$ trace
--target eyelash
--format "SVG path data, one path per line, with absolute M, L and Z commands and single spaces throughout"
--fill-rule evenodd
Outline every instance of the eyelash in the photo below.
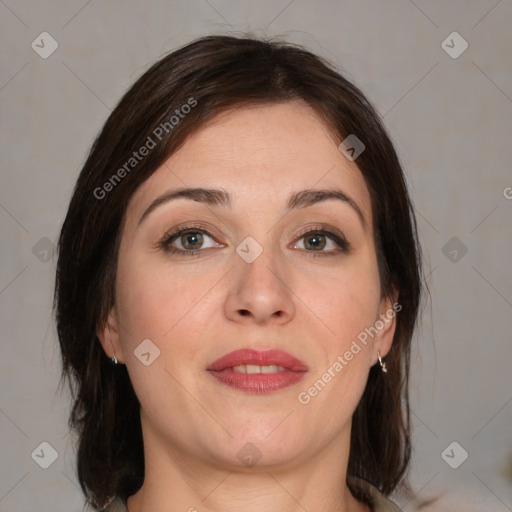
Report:
M 337 244 L 340 250 L 332 251 L 313 251 L 305 249 L 300 250 L 306 252 L 312 257 L 318 257 L 335 256 L 341 253 L 346 254 L 350 252 L 351 245 L 340 232 L 335 232 L 325 225 L 320 225 L 308 229 L 298 235 L 297 241 L 310 234 L 317 234 L 325 236 Z M 205 234 L 211 238 L 215 239 L 207 230 L 196 225 L 185 226 L 171 233 L 167 232 L 158 242 L 157 247 L 164 250 L 169 253 L 174 254 L 191 256 L 195 256 L 213 248 L 190 250 L 184 250 L 176 248 L 170 245 L 175 239 L 177 239 L 184 233 L 190 232 L 191 234 L 198 233 Z

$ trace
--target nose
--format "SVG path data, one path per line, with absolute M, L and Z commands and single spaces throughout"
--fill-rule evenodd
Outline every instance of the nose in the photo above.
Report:
M 277 258 L 273 258 L 269 251 L 265 250 L 260 256 L 250 263 L 235 254 L 234 268 L 230 275 L 231 282 L 229 286 L 225 304 L 225 314 L 229 319 L 238 323 L 263 325 L 268 324 L 284 324 L 290 321 L 295 315 L 295 305 L 290 273 L 286 271 L 281 261 L 278 265 Z

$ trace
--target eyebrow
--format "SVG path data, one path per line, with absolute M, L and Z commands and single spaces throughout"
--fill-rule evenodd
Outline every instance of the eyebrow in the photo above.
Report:
M 212 206 L 232 207 L 232 197 L 227 191 L 217 189 L 195 188 L 179 188 L 167 192 L 155 199 L 144 212 L 138 221 L 139 226 L 148 215 L 160 206 L 169 202 L 180 198 L 184 198 L 192 200 Z M 357 214 L 365 230 L 367 225 L 361 210 L 355 201 L 341 190 L 337 189 L 305 189 L 291 194 L 288 199 L 286 206 L 286 210 L 299 209 L 311 206 L 327 200 L 334 199 L 338 200 L 350 206 Z

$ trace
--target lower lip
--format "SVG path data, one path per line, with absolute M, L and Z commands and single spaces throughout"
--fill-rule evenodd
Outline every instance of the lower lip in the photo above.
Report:
M 219 371 L 210 371 L 211 375 L 224 384 L 236 389 L 243 391 L 262 394 L 272 392 L 292 385 L 300 381 L 304 376 L 306 372 L 295 372 L 290 370 L 286 370 L 271 374 L 247 374 L 234 371 L 232 367 Z

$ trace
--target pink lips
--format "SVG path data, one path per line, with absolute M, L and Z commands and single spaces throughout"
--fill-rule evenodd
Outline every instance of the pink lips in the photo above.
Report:
M 220 358 L 208 366 L 207 370 L 219 381 L 236 389 L 257 393 L 268 393 L 291 385 L 302 379 L 308 370 L 307 365 L 298 359 L 281 350 L 270 350 L 262 352 L 250 349 L 244 349 L 232 352 Z M 240 365 L 255 365 L 262 366 L 275 365 L 284 368 L 276 373 L 262 373 L 248 374 L 237 371 L 232 367 Z

